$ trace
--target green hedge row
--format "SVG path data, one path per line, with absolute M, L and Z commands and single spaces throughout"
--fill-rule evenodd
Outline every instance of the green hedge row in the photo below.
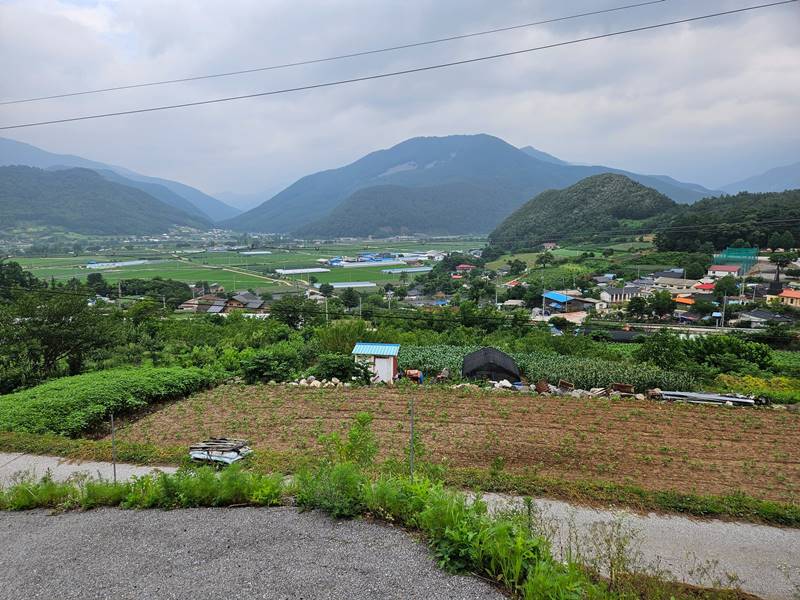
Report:
M 54 380 L 33 388 L 0 397 L 0 431 L 13 431 L 35 433 L 52 433 L 75 436 L 95 429 L 108 418 L 111 412 L 117 415 L 123 415 L 152 403 L 181 397 L 211 386 L 218 377 L 209 371 L 195 368 L 128 368 L 96 372 Z

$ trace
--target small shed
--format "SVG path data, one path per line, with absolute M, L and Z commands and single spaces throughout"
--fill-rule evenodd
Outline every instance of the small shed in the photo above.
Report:
M 367 365 L 370 369 L 373 375 L 372 381 L 376 382 L 379 381 L 387 383 L 393 382 L 398 372 L 398 357 L 400 345 L 396 344 L 357 342 L 354 347 L 352 352 L 355 360 Z
M 468 354 L 464 357 L 462 369 L 462 377 L 470 379 L 488 379 L 496 381 L 504 379 L 514 382 L 521 380 L 521 374 L 517 365 L 511 356 L 494 348 L 486 347 Z

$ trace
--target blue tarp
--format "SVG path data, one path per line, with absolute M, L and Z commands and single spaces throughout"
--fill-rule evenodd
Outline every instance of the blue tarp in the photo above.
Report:
M 548 291 L 543 294 L 543 296 L 545 299 L 554 301 L 560 303 L 566 303 L 573 300 L 573 298 L 567 295 L 552 291 Z

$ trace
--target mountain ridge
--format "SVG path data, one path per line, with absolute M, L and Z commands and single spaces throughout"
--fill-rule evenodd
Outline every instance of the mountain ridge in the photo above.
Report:
M 546 189 L 563 189 L 589 176 L 607 172 L 624 174 L 660 191 L 680 202 L 691 202 L 715 193 L 696 184 L 685 184 L 666 176 L 641 175 L 603 166 L 573 165 L 527 145 L 523 151 L 499 138 L 486 134 L 410 138 L 389 148 L 372 152 L 342 167 L 320 171 L 303 177 L 260 205 L 238 216 L 223 222 L 223 226 L 238 230 L 277 233 L 306 233 L 332 230 L 319 224 L 358 190 L 383 185 L 394 185 L 406 187 L 427 187 L 459 182 L 471 184 L 476 189 L 493 189 L 487 200 L 502 198 L 498 206 L 486 205 L 480 216 L 496 224 L 517 207 Z
M 61 228 L 76 233 L 100 235 L 152 234 L 166 232 L 171 226 L 185 226 L 202 229 L 208 226 L 208 219 L 200 219 L 162 202 L 139 189 L 108 180 L 94 170 L 79 167 L 60 170 L 47 170 L 36 167 L 18 166 L 0 166 L 0 223 L 4 229 L 35 226 Z
M 176 181 L 143 175 L 124 167 L 112 165 L 70 154 L 57 154 L 20 141 L 0 137 L 0 166 L 19 165 L 42 168 L 64 167 L 69 168 L 85 168 L 101 172 L 111 172 L 128 179 L 132 187 L 137 187 L 147 193 L 150 185 L 159 185 L 188 202 L 212 221 L 218 221 L 237 215 L 240 211 L 197 189 Z

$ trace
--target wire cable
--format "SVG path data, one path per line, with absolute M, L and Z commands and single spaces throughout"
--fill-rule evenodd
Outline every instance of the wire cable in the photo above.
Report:
M 688 23 L 798 2 L 798 0 L 781 0 L 781 1 L 758 5 L 643 26 L 549 44 L 535 47 L 460 60 L 358 77 L 248 94 L 174 104 L 72 117 L 42 121 L 0 126 L 0 130 L 8 130 L 113 117 L 178 109 L 222 103 L 260 97 L 272 96 L 302 91 L 313 90 L 430 71 L 514 56 L 634 33 L 653 30 Z
M 615 12 L 650 5 L 663 3 L 669 0 L 651 0 L 638 3 L 531 22 L 481 31 L 398 45 L 376 49 L 361 51 L 321 58 L 312 59 L 218 73 L 185 77 L 166 80 L 147 82 L 73 92 L 62 93 L 45 96 L 13 100 L 0 101 L 0 105 L 20 104 L 46 100 L 116 91 L 226 77 L 235 76 L 273 70 L 277 70 L 383 53 L 442 43 L 547 24 L 585 17 Z

